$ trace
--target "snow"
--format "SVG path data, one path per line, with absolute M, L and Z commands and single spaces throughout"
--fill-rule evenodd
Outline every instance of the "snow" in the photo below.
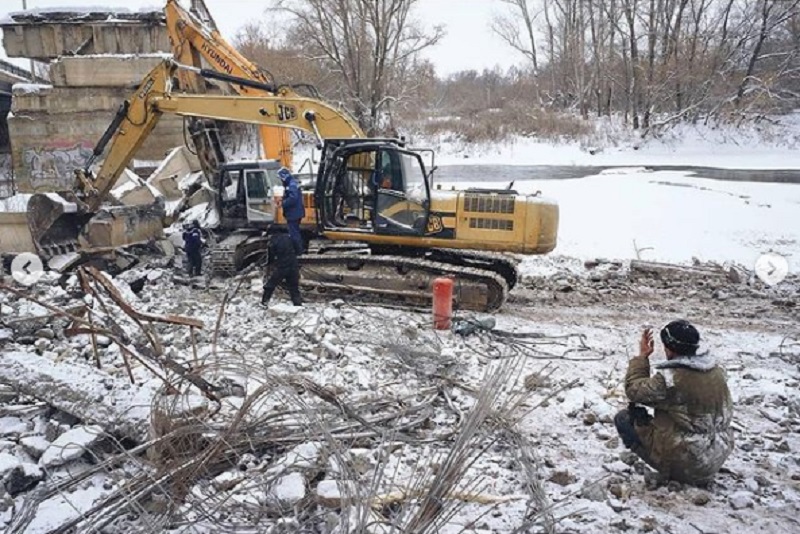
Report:
M 0 480 L 8 473 L 13 470 L 17 467 L 21 465 L 21 461 L 15 456 L 7 453 L 0 453 Z
M 180 218 L 180 223 L 187 223 L 197 220 L 202 228 L 215 228 L 219 223 L 219 216 L 212 203 L 201 203 L 192 207 L 181 213 Z
M 39 461 L 40 465 L 44 467 L 51 467 L 58 466 L 79 458 L 93 445 L 103 438 L 105 435 L 99 426 L 81 426 L 70 430 L 58 437 L 45 451 Z
M 91 14 L 106 13 L 111 17 L 105 22 L 132 22 L 126 18 L 120 19 L 114 19 L 112 15 L 125 15 L 133 13 L 141 13 L 145 14 L 162 12 L 164 6 L 146 6 L 133 10 L 126 7 L 115 7 L 111 8 L 106 5 L 96 5 L 80 6 L 70 5 L 68 6 L 54 6 L 30 8 L 23 11 L 17 11 L 9 12 L 6 17 L 0 19 L 0 24 L 11 24 L 18 23 L 17 18 L 22 18 L 23 20 L 32 16 L 45 16 L 49 14 L 56 14 L 65 13 L 76 14 L 77 18 Z
M 27 209 L 27 204 L 32 195 L 28 194 L 18 194 L 5 199 L 0 199 L 0 212 L 25 212 Z
M 610 171 L 580 179 L 516 181 L 513 188 L 523 194 L 532 194 L 539 190 L 558 203 L 560 212 L 558 243 L 553 255 L 584 259 L 598 258 L 637 259 L 637 247 L 641 259 L 688 264 L 693 259 L 737 262 L 751 268 L 762 253 L 773 252 L 783 255 L 789 260 L 791 272 L 800 272 L 800 185 L 744 182 L 728 182 L 694 177 L 692 173 L 670 171 L 644 172 L 640 169 Z M 522 266 L 546 263 L 552 259 L 527 257 Z M 475 187 L 487 187 L 498 184 L 486 183 L 469 184 Z M 458 184 L 442 184 L 446 187 Z
M 15 83 L 12 88 L 12 92 L 16 95 L 29 94 L 34 94 L 49 90 L 53 88 L 53 86 L 49 84 L 25 83 Z
M 40 504 L 37 509 L 34 519 L 25 530 L 25 534 L 45 534 L 52 531 L 68 521 L 79 517 L 85 512 L 91 509 L 94 504 L 112 492 L 114 490 L 104 490 L 103 483 L 105 475 L 94 475 L 86 482 L 69 494 L 58 494 Z
M 436 165 L 557 165 L 582 166 L 619 166 L 670 165 L 712 167 L 735 169 L 775 169 L 800 168 L 800 112 L 777 118 L 778 125 L 766 127 L 751 124 L 714 126 L 679 124 L 660 137 L 642 140 L 613 122 L 597 121 L 594 134 L 581 140 L 554 142 L 520 136 L 498 143 L 466 144 L 450 135 L 433 138 L 422 137 L 411 144 L 415 146 L 433 146 L 436 150 Z
M 292 505 L 298 502 L 306 496 L 305 481 L 301 473 L 293 472 L 279 478 L 268 494 L 268 499 L 273 499 L 281 503 Z
M 154 53 L 141 53 L 137 54 L 133 53 L 121 54 L 89 54 L 77 56 L 69 56 L 72 57 L 77 57 L 83 59 L 108 59 L 110 58 L 123 60 L 130 59 L 145 59 L 149 58 L 160 59 L 173 59 L 174 57 L 171 53 L 161 52 Z M 152 162 L 157 165 L 159 161 Z M 53 61 L 58 62 L 59 58 Z

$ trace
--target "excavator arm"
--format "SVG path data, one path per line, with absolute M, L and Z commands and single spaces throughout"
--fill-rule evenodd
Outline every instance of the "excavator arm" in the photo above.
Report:
M 217 72 L 232 77 L 261 83 L 263 87 L 232 83 L 233 88 L 240 96 L 274 96 L 278 88 L 264 89 L 274 82 L 267 73 L 243 56 L 223 38 L 214 27 L 210 27 L 194 14 L 181 7 L 177 0 L 168 0 L 165 9 L 167 29 L 173 51 L 173 55 L 178 63 L 202 68 L 202 59 Z M 284 166 L 291 167 L 292 159 L 291 135 L 288 130 L 264 125 L 259 129 L 260 133 L 264 157 L 268 159 L 279 159 Z M 195 94 L 201 94 L 206 92 L 204 80 L 189 70 L 183 70 L 178 73 L 179 83 L 181 88 Z M 196 0 L 203 9 L 207 12 L 202 0 Z
M 87 228 L 123 172 L 164 113 L 188 117 L 242 122 L 288 129 L 301 129 L 323 139 L 360 137 L 361 131 L 355 122 L 335 108 L 321 101 L 294 95 L 252 97 L 173 94 L 172 79 L 181 70 L 190 69 L 196 74 L 212 78 L 226 75 L 202 71 L 167 60 L 155 67 L 126 102 L 121 106 L 117 116 L 99 142 L 85 168 L 76 170 L 76 182 L 72 191 L 56 194 L 35 194 L 29 203 L 28 218 L 32 236 L 40 252 L 47 257 L 64 251 L 103 247 L 101 243 L 87 234 Z M 114 216 L 127 228 L 148 227 L 156 223 L 140 221 L 136 218 L 142 214 L 129 216 L 122 208 L 117 208 Z M 94 176 L 90 169 L 91 163 L 105 151 L 106 145 L 110 145 L 103 164 Z M 260 83 L 249 80 L 240 81 L 252 86 Z

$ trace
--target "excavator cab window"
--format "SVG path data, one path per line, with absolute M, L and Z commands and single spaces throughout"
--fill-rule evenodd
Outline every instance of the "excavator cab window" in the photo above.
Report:
M 275 171 L 269 171 L 265 169 L 248 169 L 244 171 L 246 188 L 247 208 L 247 218 L 249 222 L 263 222 L 268 223 L 274 221 L 275 213 L 273 199 L 273 190 L 274 182 L 278 180 Z
M 418 155 L 387 143 L 353 142 L 353 144 L 331 149 L 321 168 L 322 187 L 318 184 L 318 205 L 320 209 L 320 221 L 328 231 L 337 230 L 399 235 L 423 235 L 427 224 L 429 200 L 429 190 L 423 163 Z
M 375 233 L 383 233 L 405 235 L 422 235 L 427 225 L 429 191 L 422 162 L 417 154 L 393 149 L 381 151 L 382 159 L 388 159 L 391 163 L 391 184 L 385 183 L 390 187 L 380 187 L 377 191 L 377 203 L 375 211 Z
M 244 190 L 241 178 L 242 169 L 224 169 L 220 171 L 219 187 L 221 204 L 220 208 L 222 218 L 224 224 L 228 224 L 235 225 L 243 223 L 246 219 Z

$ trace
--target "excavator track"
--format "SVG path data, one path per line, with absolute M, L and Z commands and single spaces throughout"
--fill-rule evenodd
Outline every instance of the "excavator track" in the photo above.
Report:
M 450 276 L 455 279 L 454 294 L 454 305 L 456 309 L 491 312 L 500 308 L 507 299 L 508 287 L 503 277 L 493 272 L 478 268 L 457 266 L 421 258 L 399 256 L 348 254 L 333 254 L 305 255 L 300 257 L 301 286 L 305 293 L 324 294 L 329 297 L 355 298 L 372 302 L 424 306 L 429 305 L 432 299 L 432 281 L 439 276 Z
M 243 233 L 231 234 L 212 247 L 208 260 L 211 273 L 215 276 L 224 277 L 229 277 L 233 276 L 266 252 L 267 246 L 267 237 L 262 235 Z
M 512 258 L 502 253 L 498 253 L 464 250 L 442 249 L 433 249 L 428 256 L 431 260 L 443 263 L 465 267 L 471 267 L 483 270 L 495 272 L 504 278 L 510 290 L 514 288 L 518 281 L 518 272 L 516 266 L 517 262 Z

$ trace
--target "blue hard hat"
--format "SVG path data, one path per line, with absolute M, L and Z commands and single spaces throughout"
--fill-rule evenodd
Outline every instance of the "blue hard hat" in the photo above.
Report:
M 285 167 L 281 167 L 277 172 L 278 177 L 284 182 L 285 182 L 292 178 L 292 174 L 290 170 Z

